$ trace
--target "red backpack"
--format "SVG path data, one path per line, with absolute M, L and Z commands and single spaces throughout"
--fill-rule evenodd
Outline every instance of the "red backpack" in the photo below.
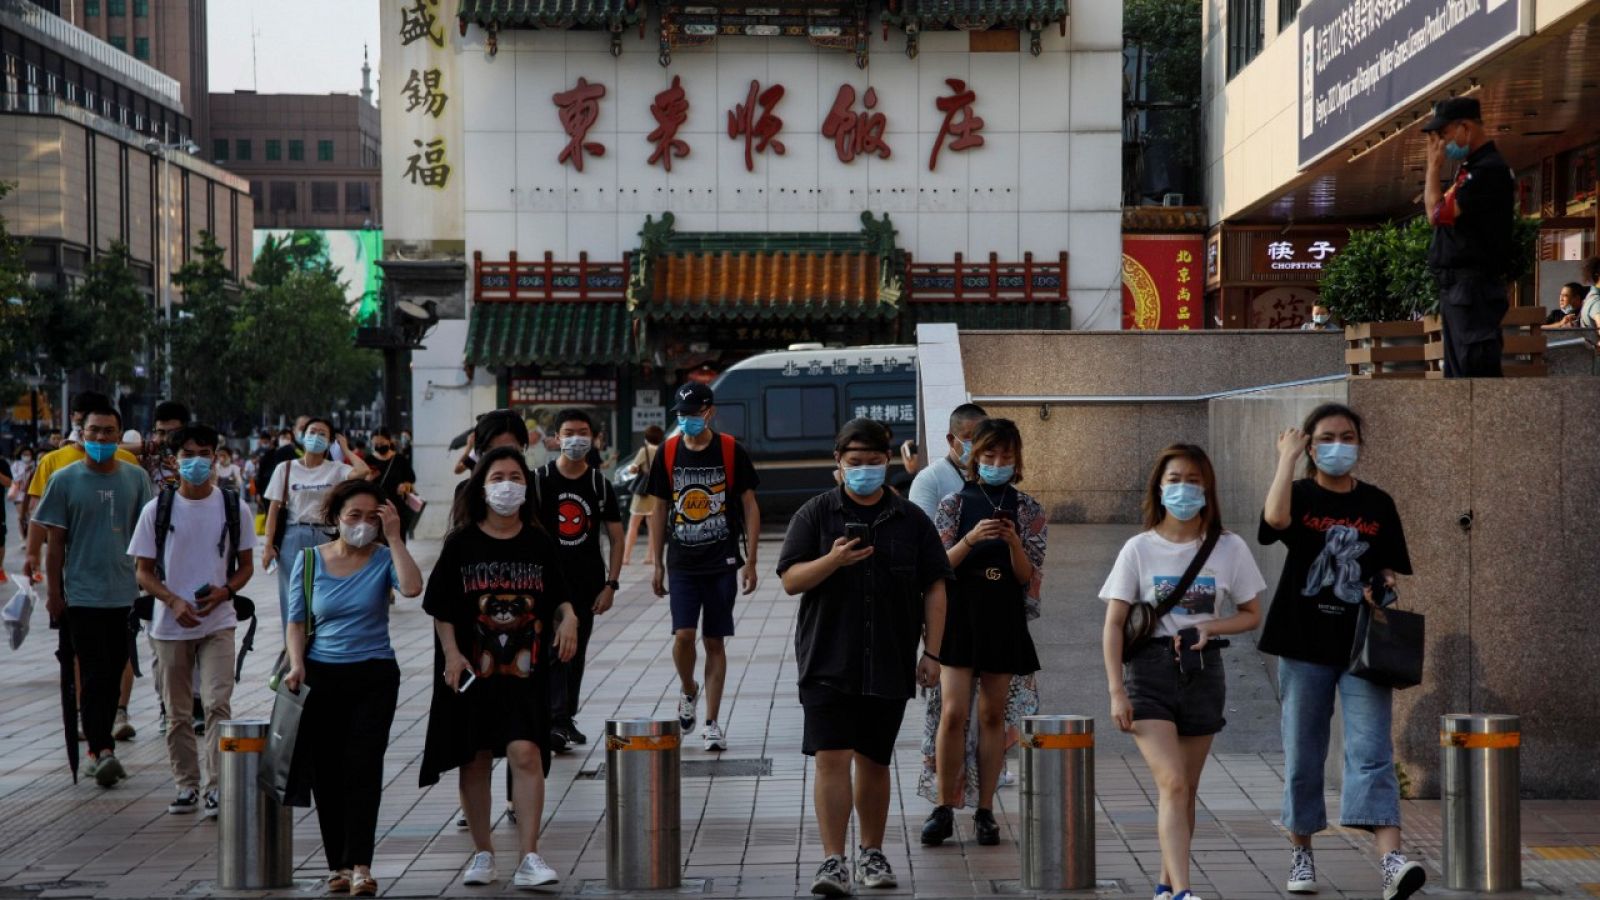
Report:
M 723 433 L 715 433 L 720 442 L 725 472 L 725 486 L 726 496 L 731 499 L 734 495 L 735 451 L 736 442 L 733 436 Z M 665 470 L 670 481 L 678 447 L 683 439 L 681 434 L 675 434 L 666 441 L 663 448 Z M 673 500 L 676 505 L 678 492 L 675 484 L 672 489 Z

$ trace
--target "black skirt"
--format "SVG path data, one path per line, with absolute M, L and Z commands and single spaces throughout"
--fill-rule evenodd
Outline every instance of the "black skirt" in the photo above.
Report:
M 508 743 L 519 740 L 531 741 L 538 745 L 543 772 L 549 774 L 551 755 L 549 747 L 551 707 L 548 665 L 541 664 L 526 678 L 501 675 L 478 677 L 465 692 L 457 693 L 443 679 L 443 653 L 435 636 L 435 660 L 432 698 L 419 779 L 422 788 L 438 782 L 442 772 L 468 764 L 481 752 L 490 751 L 495 758 L 504 758 Z

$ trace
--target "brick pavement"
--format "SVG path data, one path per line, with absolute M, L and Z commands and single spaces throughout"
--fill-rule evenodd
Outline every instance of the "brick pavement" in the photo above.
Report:
M 120 752 L 133 777 L 113 791 L 69 781 L 62 748 L 53 639 L 39 610 L 34 632 L 20 651 L 0 653 L 0 897 L 151 897 L 215 895 L 216 826 L 196 816 L 169 816 L 164 811 L 172 793 L 149 680 L 136 684 L 133 707 L 140 735 Z M 770 759 L 771 774 L 684 777 L 682 800 L 685 892 L 720 897 L 802 897 L 822 852 L 810 809 L 810 766 L 797 751 L 802 720 L 793 689 L 792 630 L 797 604 L 767 575 L 758 593 L 739 605 L 739 637 L 732 640 L 725 712 L 730 748 L 723 761 Z M 400 602 L 392 628 L 404 680 L 387 760 L 375 871 L 385 897 L 506 896 L 515 860 L 513 828 L 501 817 L 496 826 L 500 883 L 467 889 L 457 882 L 471 842 L 454 824 L 457 805 L 452 777 L 426 792 L 415 786 L 429 698 L 430 624 L 413 600 Z M 1196 891 L 1208 898 L 1279 897 L 1286 843 L 1275 822 L 1281 788 L 1281 757 L 1273 746 L 1256 753 L 1217 753 L 1205 773 L 1194 852 Z M 1018 894 L 1017 789 L 1002 789 L 996 806 L 1006 837 L 996 849 L 972 845 L 969 816 L 958 817 L 958 840 L 938 849 L 921 848 L 916 839 L 929 805 L 915 794 L 922 705 L 912 704 L 898 744 L 887 851 L 902 883 L 890 896 L 977 897 Z M 597 737 L 607 716 L 673 716 L 676 687 L 668 654 L 668 607 L 649 596 L 646 569 L 629 567 L 617 608 L 597 623 L 580 727 Z M 594 742 L 554 761 L 540 849 L 563 876 L 562 894 L 605 894 L 604 781 L 593 776 L 604 755 Z M 1137 757 L 1102 750 L 1098 763 L 1097 860 L 1104 896 L 1147 896 L 1157 858 L 1154 800 Z M 1600 894 L 1600 803 L 1530 802 L 1524 804 L 1525 879 L 1535 883 L 1529 894 Z M 1318 860 L 1326 897 L 1376 897 L 1377 875 L 1364 834 L 1335 832 L 1319 840 Z M 267 614 L 234 704 L 235 716 L 266 716 L 271 701 L 264 682 L 281 637 Z M 295 828 L 296 890 L 279 894 L 314 897 L 323 866 L 313 813 L 299 809 Z M 1407 849 L 1426 860 L 1440 885 L 1437 802 L 1407 802 Z M 268 614 L 276 591 L 260 574 L 251 589 Z M 1072 707 L 1074 699 L 1045 697 L 1046 712 L 1102 712 Z M 708 761 L 694 737 L 685 743 L 684 761 Z M 1063 579 L 1052 583 L 1051 598 L 1086 589 Z M 415 548 L 426 572 L 438 547 L 426 541 Z M 1098 584 L 1102 568 L 1076 580 Z M 772 545 L 764 551 L 765 565 L 777 557 Z M 1103 698 L 1103 687 L 1080 695 Z

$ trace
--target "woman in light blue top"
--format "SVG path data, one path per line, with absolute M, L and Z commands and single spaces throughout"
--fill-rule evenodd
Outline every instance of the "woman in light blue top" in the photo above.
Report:
M 328 492 L 324 521 L 340 535 L 334 541 L 306 550 L 293 560 L 287 607 L 290 669 L 283 682 L 293 692 L 304 682 L 309 687 L 296 757 L 307 764 L 329 871 L 327 889 L 365 897 L 377 894 L 371 872 L 385 752 L 397 704 L 400 674 L 388 633 L 391 591 L 413 598 L 421 593 L 424 580 L 402 539 L 401 519 L 374 482 L 344 481 Z M 381 531 L 389 546 L 377 543 Z

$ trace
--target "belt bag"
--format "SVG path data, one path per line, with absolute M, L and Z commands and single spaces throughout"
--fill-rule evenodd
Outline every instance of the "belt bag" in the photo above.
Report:
M 1202 545 L 1175 587 L 1158 606 L 1137 602 L 1132 603 L 1123 625 L 1123 641 L 1122 660 L 1127 663 L 1151 639 L 1161 619 L 1171 612 L 1186 594 L 1203 568 L 1220 537 L 1221 527 L 1214 527 L 1207 535 Z

